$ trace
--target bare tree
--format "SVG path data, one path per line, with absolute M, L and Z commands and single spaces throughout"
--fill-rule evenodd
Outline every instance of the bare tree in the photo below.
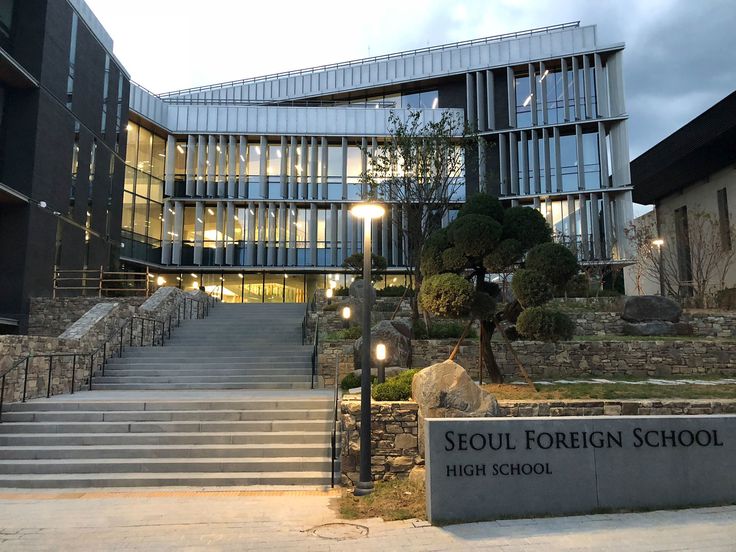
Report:
M 393 112 L 389 116 L 389 137 L 373 151 L 369 153 L 369 169 L 362 177 L 363 182 L 368 183 L 371 197 L 381 199 L 400 207 L 403 222 L 393 227 L 400 229 L 404 253 L 404 263 L 409 273 L 414 288 L 417 292 L 421 285 L 421 274 L 419 268 L 422 250 L 428 237 L 442 225 L 442 221 L 462 184 L 464 169 L 464 149 L 471 139 L 461 115 L 447 111 L 443 112 L 438 121 L 424 122 L 421 111 L 410 111 L 405 121 Z M 414 318 L 419 317 L 415 300 L 413 306 Z

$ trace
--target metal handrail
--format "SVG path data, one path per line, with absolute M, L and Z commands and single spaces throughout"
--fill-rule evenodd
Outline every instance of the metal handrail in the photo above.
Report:
M 319 353 L 318 349 L 319 345 L 319 316 L 317 316 L 315 326 L 315 333 L 314 340 L 313 349 L 311 357 L 311 366 L 312 370 L 311 377 L 311 389 L 314 389 L 314 386 Z
M 336 358 L 335 372 L 334 395 L 333 418 L 331 437 L 331 488 L 334 488 L 335 484 L 335 466 L 337 451 L 337 440 L 336 442 L 337 434 L 338 412 L 339 367 L 339 354 Z
M 154 95 L 163 100 L 173 96 L 177 96 L 199 92 L 213 90 L 279 78 L 316 73 L 328 70 L 354 66 L 378 61 L 382 61 L 455 48 L 494 42 L 562 30 L 569 28 L 579 27 L 580 21 L 565 23 L 502 34 L 452 43 L 421 48 L 394 53 L 362 58 L 345 62 L 340 62 L 296 70 L 274 73 L 266 75 L 208 85 L 177 90 Z

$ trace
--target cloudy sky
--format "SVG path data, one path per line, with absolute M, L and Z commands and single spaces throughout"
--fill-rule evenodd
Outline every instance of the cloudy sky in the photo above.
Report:
M 243 78 L 252 76 L 510 32 L 571 21 L 598 25 L 598 39 L 601 44 L 626 42 L 625 73 L 632 159 L 736 89 L 736 2 L 732 0 L 436 0 L 374 0 L 367 2 L 283 0 L 279 1 L 196 0 L 86 0 L 115 41 L 114 51 L 136 81 L 156 92 Z

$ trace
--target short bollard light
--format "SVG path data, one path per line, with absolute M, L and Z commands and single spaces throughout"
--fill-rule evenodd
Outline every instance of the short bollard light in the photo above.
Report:
M 349 320 L 351 316 L 351 310 L 349 306 L 345 306 L 342 310 L 342 317 L 344 321 L 344 327 L 347 328 L 349 327 Z
M 384 343 L 379 343 L 376 347 L 376 358 L 378 362 L 378 383 L 385 383 L 385 367 L 386 351 L 386 347 Z
M 331 301 L 333 297 L 334 293 L 332 288 L 328 288 L 325 292 L 325 297 L 326 295 L 328 305 L 331 304 Z

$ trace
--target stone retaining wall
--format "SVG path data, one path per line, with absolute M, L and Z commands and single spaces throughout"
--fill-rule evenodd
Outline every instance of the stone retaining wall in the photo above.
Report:
M 95 305 L 101 303 L 116 303 L 123 304 L 133 307 L 138 307 L 146 301 L 147 297 L 134 297 L 109 298 L 91 297 L 68 297 L 58 298 L 36 297 L 30 299 L 30 307 L 28 335 L 57 337 Z
M 705 415 L 736 414 L 736 400 L 709 400 L 705 399 L 687 400 L 580 400 L 544 401 L 500 400 L 499 404 L 501 416 L 522 417 L 553 416 L 658 415 Z M 412 401 L 380 402 L 372 401 L 372 474 L 374 480 L 387 480 L 399 477 L 406 477 L 413 467 L 425 464 L 423 458 L 419 456 L 418 437 L 418 405 Z M 341 460 L 343 484 L 352 486 L 358 480 L 359 458 L 360 402 L 358 396 L 346 396 L 341 403 L 341 423 L 342 431 Z

